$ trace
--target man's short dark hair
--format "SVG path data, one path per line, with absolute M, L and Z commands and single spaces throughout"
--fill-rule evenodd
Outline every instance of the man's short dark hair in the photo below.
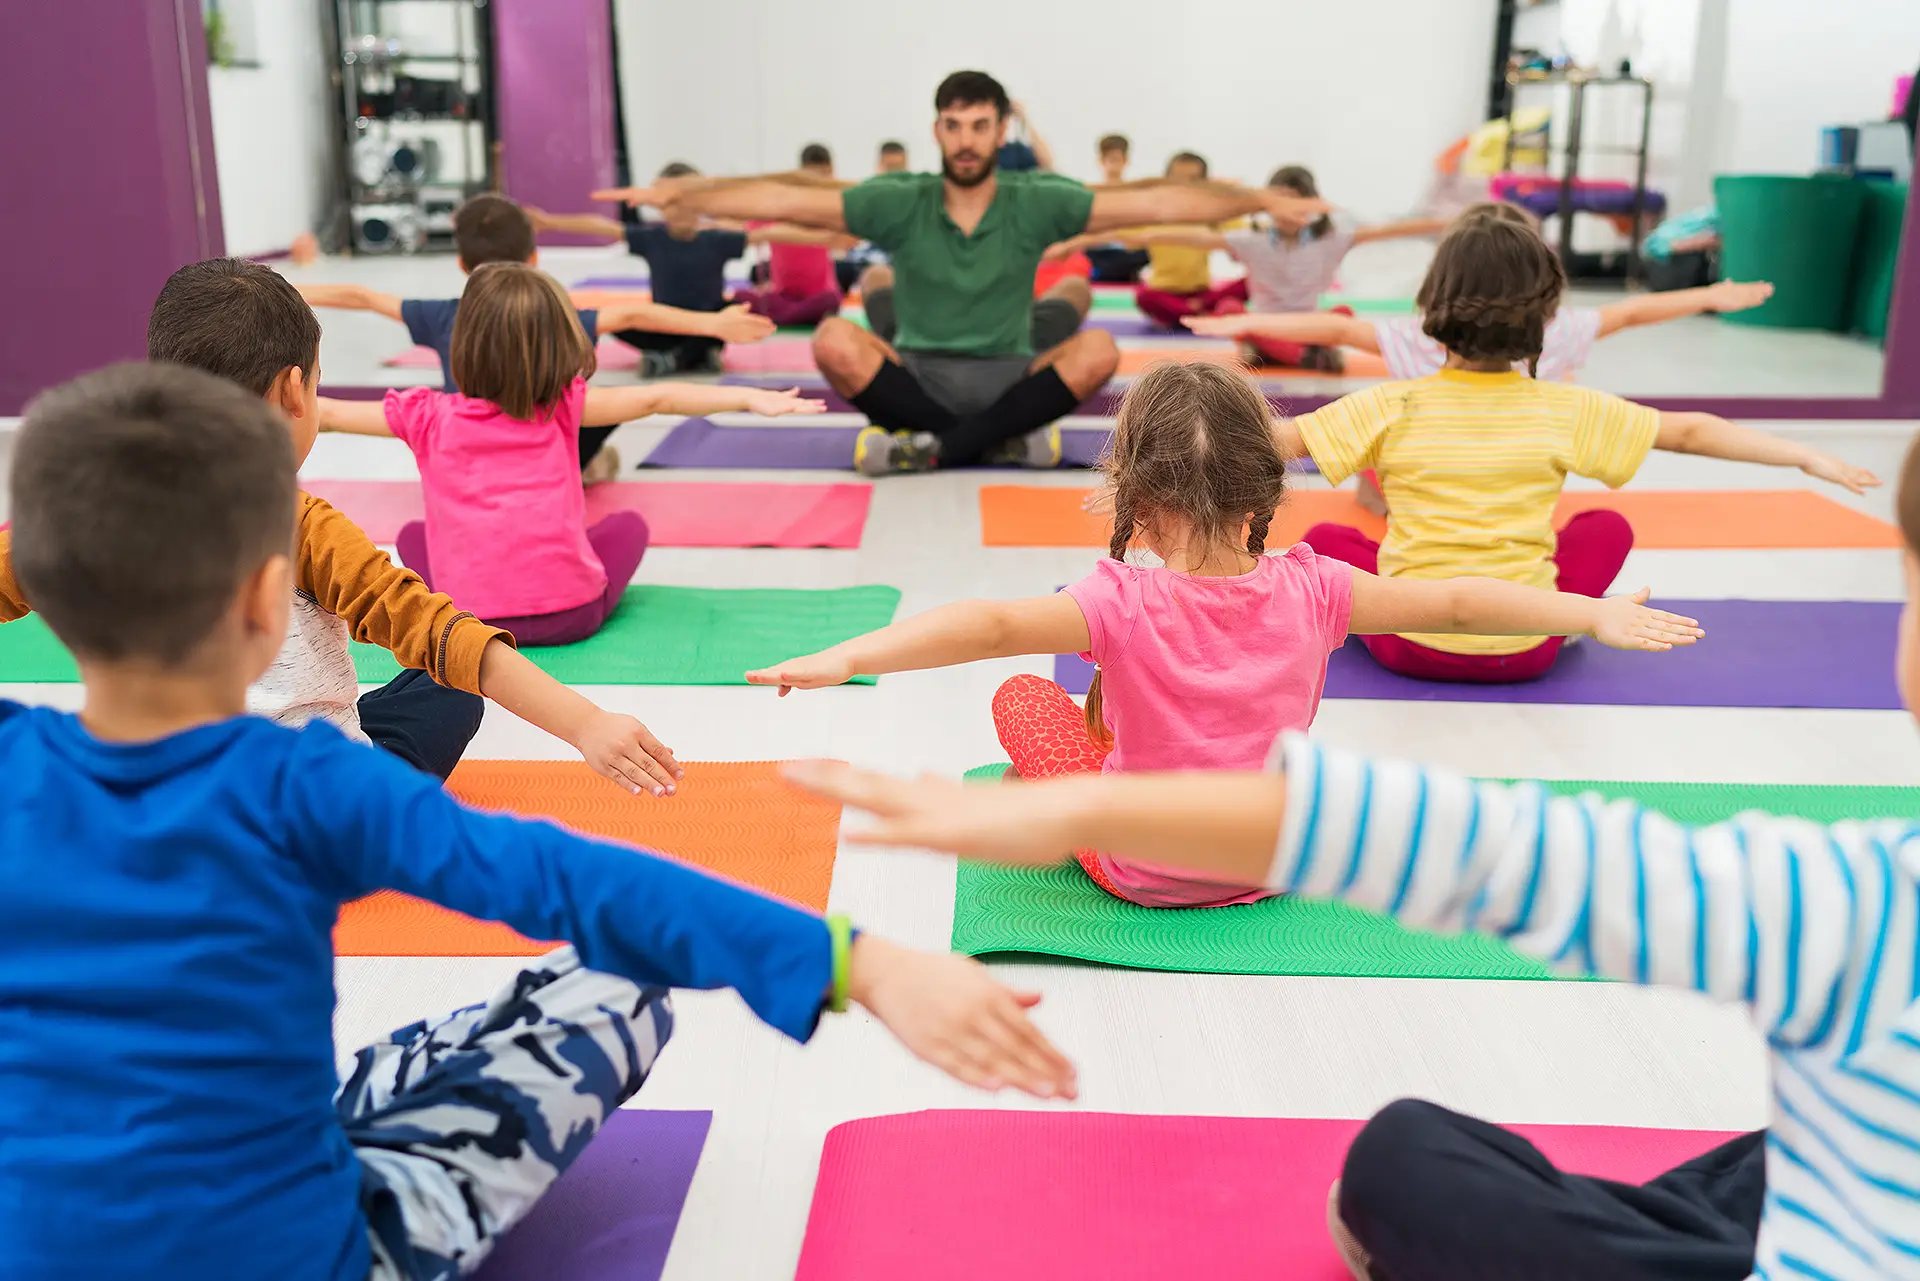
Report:
M 1125 135 L 1114 133 L 1102 137 L 1097 144 L 1097 154 L 1103 156 L 1111 152 L 1118 152 L 1125 156 L 1130 154 L 1130 141 Z
M 1169 159 L 1168 164 L 1169 173 L 1173 165 L 1181 163 L 1188 163 L 1198 167 L 1201 177 L 1205 178 L 1209 172 L 1208 161 L 1198 153 L 1189 150 L 1174 153 Z
M 508 197 L 484 192 L 467 200 L 455 213 L 453 233 L 456 253 L 468 271 L 491 262 L 526 263 L 534 258 L 536 251 L 536 233 L 531 219 L 522 207 Z
M 936 91 L 934 103 L 937 113 L 956 106 L 986 104 L 994 107 L 998 116 L 1004 119 L 1010 112 L 1010 100 L 1003 86 L 992 76 L 982 71 L 966 70 L 952 73 L 943 80 Z
M 878 150 L 881 155 L 896 154 L 907 155 L 907 149 L 903 143 L 896 140 L 889 140 L 881 143 Z
M 668 179 L 692 176 L 698 176 L 699 172 L 695 166 L 682 161 L 676 161 L 667 163 L 657 174 L 657 179 Z
M 799 163 L 802 167 L 815 166 L 832 167 L 832 154 L 824 144 L 811 143 L 802 148 L 799 158 Z
M 215 375 L 175 365 L 128 363 L 108 367 L 50 390 L 29 404 L 14 448 L 11 473 L 12 559 L 24 595 L 63 644 L 78 657 L 112 661 L 141 656 L 172 666 L 189 656 L 216 626 L 244 582 L 274 554 L 291 554 L 298 470 L 286 424 L 262 399 Z
M 184 266 L 171 275 L 158 295 L 148 318 L 148 359 L 182 364 L 229 380 L 258 397 L 266 395 L 276 378 L 286 369 L 297 366 L 310 381 L 317 367 L 321 329 L 314 312 L 289 281 L 271 268 L 244 259 L 216 258 Z

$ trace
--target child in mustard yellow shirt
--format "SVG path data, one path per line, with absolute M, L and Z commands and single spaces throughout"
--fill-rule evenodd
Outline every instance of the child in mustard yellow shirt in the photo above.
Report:
M 1345 525 L 1320 524 L 1303 539 L 1317 551 L 1381 576 L 1425 579 L 1482 576 L 1593 596 L 1604 596 L 1632 547 L 1633 529 L 1616 511 L 1585 511 L 1556 532 L 1550 520 L 1568 474 L 1585 475 L 1616 489 L 1635 474 L 1651 448 L 1792 467 L 1857 492 L 1880 483 L 1871 473 L 1799 444 L 1736 425 L 1711 414 L 1660 412 L 1593 389 L 1527 378 L 1514 364 L 1535 361 L 1566 282 L 1559 259 L 1531 228 L 1496 219 L 1474 219 L 1455 226 L 1441 243 L 1417 298 L 1425 333 L 1448 350 L 1446 366 L 1432 376 L 1380 385 L 1278 426 L 1281 448 L 1291 454 L 1309 453 L 1330 484 L 1367 469 L 1376 470 L 1390 510 L 1382 544 Z M 1431 680 L 1500 683 L 1534 679 L 1552 667 L 1563 637 L 1392 635 L 1363 638 L 1374 659 L 1399 674 Z

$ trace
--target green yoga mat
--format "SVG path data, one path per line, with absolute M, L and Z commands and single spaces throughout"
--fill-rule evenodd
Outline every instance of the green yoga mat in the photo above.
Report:
M 557 679 L 567 684 L 740 685 L 746 672 L 829 646 L 890 623 L 901 594 L 895 587 L 865 586 L 826 591 L 778 589 L 748 590 L 639 586 L 628 588 L 622 604 L 597 635 L 573 646 L 527 648 L 526 655 Z M 36 616 L 0 627 L 0 682 L 72 683 L 79 678 L 71 658 Z M 384 685 L 402 670 L 389 652 L 376 646 L 356 644 L 351 648 L 360 682 Z M 859 677 L 857 683 L 873 684 L 873 677 Z
M 1211 973 L 1427 978 L 1544 979 L 1555 977 L 1546 966 L 1484 936 L 1443 936 L 1409 931 L 1385 917 L 1341 904 L 1283 898 L 1222 908 L 1156 909 L 1129 904 L 1103 892 L 1074 865 L 1029 871 L 963 862 L 959 865 L 953 937 L 953 949 L 969 954 L 1038 953 L 1136 968 Z M 1851 786 L 1788 786 L 1548 781 L 1544 785 L 1565 795 L 1594 790 L 1610 798 L 1625 797 L 1689 823 L 1715 822 L 1752 808 L 1829 822 L 1848 818 L 1920 816 L 1920 788 Z M 995 764 L 967 772 L 968 779 L 996 779 L 1009 767 Z

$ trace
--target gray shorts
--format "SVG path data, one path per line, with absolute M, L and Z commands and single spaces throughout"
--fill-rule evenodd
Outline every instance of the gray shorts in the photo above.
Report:
M 900 351 L 901 362 L 935 401 L 956 415 L 965 416 L 985 410 L 1025 375 L 1034 358 L 1026 355 L 978 356 L 916 351 Z M 1070 338 L 1080 327 L 1082 315 L 1072 303 L 1059 298 L 1041 298 L 1032 307 L 1031 342 L 1035 352 L 1045 352 Z M 882 340 L 891 343 L 898 328 L 890 288 L 873 291 L 864 300 L 870 328 Z

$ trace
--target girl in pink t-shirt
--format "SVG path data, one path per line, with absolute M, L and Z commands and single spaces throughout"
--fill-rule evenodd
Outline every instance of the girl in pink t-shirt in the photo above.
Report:
M 1113 490 L 1114 526 L 1109 559 L 1058 594 L 1024 601 L 953 603 L 814 655 L 747 675 L 750 683 L 805 689 L 838 684 L 854 677 L 1017 655 L 1079 652 L 1099 666 L 1083 715 L 1060 686 L 1032 675 L 1014 676 L 992 702 L 996 729 L 1022 779 L 1085 771 L 1259 769 L 1279 732 L 1307 728 L 1320 700 L 1328 656 L 1352 633 L 1586 634 L 1615 647 L 1654 650 L 1690 643 L 1701 634 L 1691 621 L 1644 606 L 1645 594 L 1600 600 L 1487 579 L 1382 579 L 1298 545 L 1281 554 L 1265 555 L 1265 539 L 1286 482 L 1266 403 L 1240 375 L 1209 363 L 1154 365 L 1132 385 L 1121 408 L 1105 468 Z M 1262 893 L 1081 851 L 1076 857 L 1092 879 L 1117 896 L 1148 906 L 1195 906 L 1251 901 Z M 1130 547 L 1154 552 L 1160 567 L 1127 563 Z
M 464 292 L 452 334 L 450 367 L 459 394 L 424 387 L 389 391 L 382 404 L 321 401 L 321 429 L 398 437 L 411 448 L 419 465 L 425 518 L 403 526 L 396 540 L 403 563 L 463 608 L 531 645 L 567 644 L 593 636 L 616 608 L 647 546 L 648 526 L 637 511 L 617 510 L 588 526 L 577 458 L 581 426 L 607 426 L 656 413 L 700 414 L 739 411 L 771 415 L 821 412 L 824 403 L 788 393 L 669 383 L 617 388 L 589 388 L 584 380 L 596 370 L 594 348 L 559 282 L 526 264 L 492 263 L 474 270 Z

